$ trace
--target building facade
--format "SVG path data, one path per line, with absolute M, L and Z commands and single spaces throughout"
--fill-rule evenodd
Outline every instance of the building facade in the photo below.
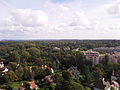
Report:
M 108 54 L 109 58 L 109 61 L 113 63 L 119 63 L 120 61 L 120 52 L 115 52 Z
M 93 65 L 94 65 L 98 64 L 104 60 L 105 56 L 105 54 L 101 54 L 98 52 L 90 50 L 86 50 L 88 51 L 83 51 L 81 52 L 85 55 L 86 59 L 91 61 Z

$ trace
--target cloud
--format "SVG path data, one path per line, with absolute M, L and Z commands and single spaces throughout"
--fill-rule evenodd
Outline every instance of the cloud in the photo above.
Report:
M 113 3 L 108 5 L 107 7 L 108 9 L 108 13 L 115 15 L 120 15 L 120 0 L 114 2 Z
M 12 9 L 11 15 L 12 13 L 12 18 L 11 19 L 15 21 L 13 22 L 20 24 L 24 26 L 37 26 L 43 24 L 45 24 L 48 20 L 48 18 L 47 13 L 46 15 L 43 11 L 39 10 L 24 9 L 14 9 L 13 11 Z
M 71 21 L 70 25 L 73 26 L 86 25 L 90 24 L 89 23 L 89 21 L 87 17 L 84 13 L 85 12 L 75 12 L 75 13 L 72 18 Z
M 104 37 L 102 38 L 116 37 L 111 35 L 113 31 L 116 35 L 117 31 L 119 33 L 120 26 L 119 25 L 120 20 L 114 20 L 108 12 L 107 10 L 106 12 L 106 5 L 107 5 L 107 9 L 108 11 L 108 6 L 111 7 L 109 4 L 103 5 L 97 7 L 93 9 L 86 8 L 88 9 L 86 10 L 82 9 L 84 8 L 79 7 L 80 5 L 79 0 L 69 2 L 57 3 L 51 2 L 51 0 L 46 0 L 49 2 L 44 2 L 43 7 L 45 8 L 34 9 L 30 9 L 22 8 L 24 9 L 14 8 L 10 8 L 9 10 L 9 14 L 4 13 L 2 16 L 0 24 L 0 38 L 8 38 L 19 39 L 24 38 L 22 39 L 37 38 L 42 38 L 40 39 L 47 38 L 45 39 L 52 38 L 95 38 L 99 37 L 97 38 Z M 4 9 L 0 8 L 1 9 L 7 12 L 5 7 Z M 119 37 L 118 34 L 117 37 Z

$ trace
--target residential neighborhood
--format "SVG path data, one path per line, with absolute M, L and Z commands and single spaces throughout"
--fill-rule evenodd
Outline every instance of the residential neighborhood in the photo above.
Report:
M 119 90 L 120 88 L 120 53 L 119 51 L 107 52 L 102 52 L 98 51 L 93 48 L 89 49 L 86 44 L 86 48 L 81 46 L 76 44 L 71 47 L 71 45 L 66 47 L 60 43 L 56 44 L 45 44 L 48 43 L 56 43 L 56 41 L 49 41 L 41 42 L 37 41 L 29 42 L 25 41 L 23 42 L 19 42 L 15 41 L 14 43 L 10 41 L 10 47 L 5 40 L 4 44 L 9 46 L 1 46 L 0 44 L 0 89 L 3 90 L 64 90 L 64 88 L 71 88 L 68 90 L 74 90 L 73 88 L 75 88 L 75 90 L 109 90 L 113 89 L 114 90 Z M 47 46 L 42 47 L 43 44 Z M 66 41 L 65 41 L 63 42 L 70 43 Z M 28 44 L 25 43 L 30 43 Z

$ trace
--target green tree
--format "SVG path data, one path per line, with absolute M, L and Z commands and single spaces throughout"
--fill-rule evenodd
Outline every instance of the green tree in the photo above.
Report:
M 93 90 L 91 88 L 85 87 L 85 90 Z
M 84 66 L 84 73 L 83 71 L 84 78 L 82 82 L 81 83 L 86 86 L 89 86 L 92 82 L 93 84 L 93 76 L 91 72 L 90 71 L 89 67 L 85 65 Z
M 29 52 L 25 50 L 21 51 L 21 60 L 22 62 L 26 62 L 30 56 Z
M 7 82 L 9 82 L 18 80 L 18 78 L 15 73 L 14 71 L 10 71 L 5 75 L 6 81 Z
M 31 56 L 31 59 L 35 59 L 39 57 L 40 55 L 40 50 L 37 48 L 33 47 L 28 50 Z
M 9 58 L 11 62 L 16 62 L 20 63 L 20 56 L 18 52 L 16 51 L 14 51 L 9 54 Z
M 94 79 L 98 80 L 103 78 L 105 75 L 105 73 L 104 68 L 102 64 L 100 64 L 93 67 L 93 69 Z
M 72 74 L 68 71 L 64 71 L 63 70 L 62 75 L 64 79 L 69 81 L 72 77 Z
M 54 90 L 85 90 L 83 86 L 80 84 L 76 82 L 72 81 L 65 81 L 67 80 L 63 81 L 61 86 L 56 86 L 56 89 Z
M 23 78 L 24 70 L 22 66 L 21 65 L 17 67 L 15 71 L 16 74 L 19 80 L 23 80 Z
M 30 68 L 26 66 L 25 68 L 24 66 L 24 70 L 23 79 L 26 80 L 31 80 Z
M 110 64 L 109 63 L 109 56 L 107 55 L 105 55 L 105 60 L 103 64 L 106 65 Z
M 111 87 L 110 90 L 115 90 L 115 88 L 113 87 Z
M 9 68 L 14 71 L 16 70 L 18 64 L 15 62 L 10 62 L 8 65 Z

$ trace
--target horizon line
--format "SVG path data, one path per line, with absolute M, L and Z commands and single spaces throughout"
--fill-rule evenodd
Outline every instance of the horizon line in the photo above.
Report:
M 0 40 L 1 41 L 46 41 L 49 40 L 47 41 L 52 40 L 58 40 L 56 41 L 63 40 L 120 40 L 120 39 L 4 39 Z

